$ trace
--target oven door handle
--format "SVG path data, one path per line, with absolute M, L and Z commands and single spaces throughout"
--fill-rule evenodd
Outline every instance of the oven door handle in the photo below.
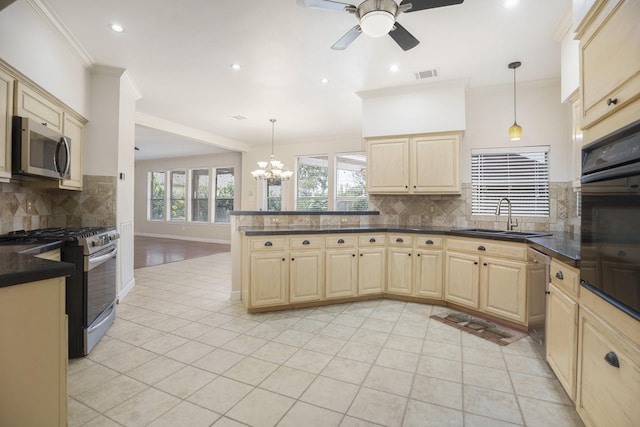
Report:
M 87 329 L 87 333 L 89 334 L 93 332 L 95 330 L 100 328 L 106 321 L 110 320 L 109 317 L 111 313 L 112 310 L 105 310 L 102 314 L 101 318 L 97 319 L 98 321 L 99 322 Z M 115 303 L 111 303 L 108 308 L 112 308 L 114 304 Z
M 117 246 L 114 246 L 113 250 L 112 250 L 107 253 L 106 254 L 95 257 L 89 257 L 88 262 L 88 271 L 89 271 L 110 259 L 116 256 L 117 252 Z

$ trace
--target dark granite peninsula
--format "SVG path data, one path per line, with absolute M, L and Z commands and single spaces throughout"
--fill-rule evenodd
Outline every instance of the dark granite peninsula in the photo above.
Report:
M 22 244 L 18 245 L 12 244 L 5 244 L 0 246 L 0 288 L 8 286 L 16 285 L 59 277 L 69 276 L 74 270 L 73 264 L 45 259 L 37 258 L 38 255 L 60 248 L 63 242 L 53 242 L 45 244 Z

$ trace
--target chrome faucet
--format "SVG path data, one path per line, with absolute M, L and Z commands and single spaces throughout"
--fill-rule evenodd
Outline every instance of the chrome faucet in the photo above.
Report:
M 501 205 L 503 201 L 507 202 L 508 211 L 507 226 L 507 231 L 511 231 L 518 226 L 518 222 L 516 217 L 515 222 L 516 223 L 513 223 L 512 218 L 512 211 L 511 202 L 508 198 L 504 197 L 499 200 L 499 201 L 497 205 L 496 212 L 495 214 L 499 216 L 501 213 Z

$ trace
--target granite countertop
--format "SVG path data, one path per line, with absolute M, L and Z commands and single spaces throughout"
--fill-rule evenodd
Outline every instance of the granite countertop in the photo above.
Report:
M 36 255 L 62 247 L 62 242 L 52 242 L 44 244 L 40 243 L 34 244 L 4 244 L 0 245 L 0 288 L 15 285 L 71 275 L 75 267 L 72 263 L 54 261 L 38 258 L 34 255 Z
M 530 237 L 518 236 L 486 235 L 472 235 L 460 233 L 459 229 L 449 227 L 435 226 L 422 227 L 379 224 L 375 225 L 313 226 L 309 225 L 268 227 L 250 226 L 239 227 L 238 230 L 248 236 L 281 235 L 310 234 L 355 233 L 378 232 L 395 232 L 425 234 L 438 234 L 455 236 L 525 243 L 548 255 L 578 268 L 580 256 L 580 241 L 579 236 L 562 232 L 556 232 L 549 236 Z

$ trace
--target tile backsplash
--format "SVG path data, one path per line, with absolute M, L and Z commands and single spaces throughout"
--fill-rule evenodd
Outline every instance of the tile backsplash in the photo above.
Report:
M 83 191 L 76 191 L 49 189 L 42 189 L 28 183 L 0 183 L 0 235 L 15 230 L 27 230 L 50 227 L 71 227 L 116 225 L 116 177 L 84 175 L 83 180 Z

